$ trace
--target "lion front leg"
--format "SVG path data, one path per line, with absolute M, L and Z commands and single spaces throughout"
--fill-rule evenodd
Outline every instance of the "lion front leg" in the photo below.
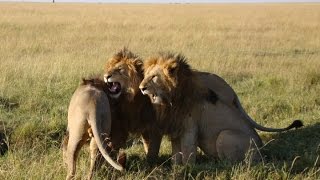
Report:
M 172 150 L 172 164 L 182 164 L 182 160 L 181 145 L 181 139 L 179 138 L 171 138 Z
M 180 137 L 178 138 L 173 138 L 171 139 L 172 147 L 172 157 L 173 155 L 172 162 L 174 164 L 194 164 L 196 160 L 196 152 L 197 148 L 196 141 L 196 135 L 193 133 L 189 132 L 184 134 Z
M 180 137 L 172 140 L 173 155 L 177 156 L 176 157 L 174 161 L 178 164 L 184 163 L 182 164 L 194 164 L 196 160 L 197 144 L 197 137 L 198 129 L 195 121 L 194 123 L 193 120 L 191 116 L 189 116 L 185 121 L 186 123 L 184 131 Z
M 142 137 L 144 146 L 144 149 L 146 153 L 147 157 L 147 161 L 149 162 L 153 162 L 158 156 L 161 143 L 162 138 L 162 134 L 160 132 L 156 131 L 144 131 L 146 132 L 142 133 Z
M 186 130 L 188 131 L 184 133 L 181 138 L 181 145 L 182 159 L 182 163 L 185 164 L 195 164 L 196 159 L 197 145 L 197 132 L 196 127 L 191 127 L 193 128 Z

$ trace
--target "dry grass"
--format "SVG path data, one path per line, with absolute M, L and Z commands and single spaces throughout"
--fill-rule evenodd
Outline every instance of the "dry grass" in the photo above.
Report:
M 227 162 L 210 161 L 203 157 L 195 167 L 170 167 L 170 163 L 165 163 L 154 171 L 145 164 L 142 148 L 139 144 L 129 148 L 129 169 L 126 175 L 119 174 L 109 169 L 105 171 L 108 175 L 97 175 L 98 179 L 108 178 L 139 179 L 150 177 L 162 178 L 214 179 L 320 179 L 320 173 L 317 147 L 320 142 L 320 70 L 320 4 L 284 4 L 194 5 L 126 5 L 94 4 L 74 4 L 0 3 L 0 115 L 1 127 L 10 137 L 10 152 L 0 158 L 0 179 L 64 179 L 65 173 L 59 148 L 61 136 L 65 130 L 67 106 L 71 95 L 83 76 L 101 72 L 104 63 L 115 51 L 125 46 L 144 57 L 160 51 L 168 51 L 181 52 L 186 55 L 194 68 L 218 74 L 227 80 L 237 92 L 247 112 L 263 125 L 276 127 L 285 126 L 294 118 L 303 119 L 306 127 L 300 130 L 279 134 L 260 133 L 266 143 L 271 139 L 277 139 L 267 145 L 263 152 L 266 157 L 264 164 L 251 165 L 245 164 L 232 165 Z M 79 177 L 85 177 L 87 162 L 85 152 L 79 164 Z M 166 140 L 162 149 L 161 160 L 166 161 L 170 156 L 170 146 Z M 294 161 L 297 156 L 301 157 Z

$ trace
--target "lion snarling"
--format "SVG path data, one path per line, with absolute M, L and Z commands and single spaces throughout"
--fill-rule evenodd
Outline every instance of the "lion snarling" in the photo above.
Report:
M 287 128 L 279 129 L 265 128 L 259 125 L 250 118 L 244 111 L 236 95 L 230 86 L 216 76 L 192 70 L 186 61 L 185 57 L 179 54 L 177 55 L 170 53 L 163 53 L 147 60 L 144 65 L 144 78 L 140 85 L 140 88 L 143 94 L 148 95 L 156 110 L 157 118 L 156 125 L 162 129 L 164 134 L 169 134 L 172 144 L 172 152 L 175 156 L 174 161 L 177 163 L 194 163 L 197 146 L 199 146 L 207 155 L 222 158 L 226 158 L 234 161 L 243 160 L 246 154 L 249 150 L 258 148 L 262 146 L 262 142 L 255 129 L 282 131 L 301 126 L 301 121 L 297 120 Z M 253 158 L 257 159 L 257 152 L 253 151 Z M 219 84 L 211 84 L 216 81 Z M 222 92 L 227 89 L 227 93 Z
M 116 149 L 124 147 L 130 133 L 142 135 L 145 150 L 147 154 L 147 159 L 150 160 L 157 156 L 158 154 L 162 136 L 158 132 L 153 126 L 153 122 L 155 121 L 155 112 L 149 98 L 143 95 L 139 89 L 139 85 L 143 78 L 142 61 L 139 57 L 127 49 L 125 47 L 107 61 L 104 71 L 104 80 L 108 87 L 108 93 L 111 98 L 112 119 L 111 136 L 112 145 Z
M 83 79 L 82 83 L 75 91 L 71 99 L 68 111 L 68 133 L 65 137 L 63 143 L 63 152 L 64 160 L 67 165 L 68 170 L 67 179 L 73 179 L 76 171 L 76 161 L 80 148 L 90 139 L 90 148 L 91 164 L 88 178 L 91 179 L 96 165 L 97 156 L 100 152 L 105 159 L 115 168 L 121 171 L 124 168 L 110 158 L 109 153 L 113 147 L 105 141 L 109 139 L 111 127 L 111 112 L 108 98 L 106 93 L 107 88 L 104 82 L 99 79 L 88 79 L 90 80 Z

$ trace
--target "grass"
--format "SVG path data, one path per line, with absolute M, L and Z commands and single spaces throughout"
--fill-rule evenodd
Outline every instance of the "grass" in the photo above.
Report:
M 0 131 L 8 136 L 9 151 L 0 158 L 0 179 L 65 179 L 66 170 L 62 162 L 62 154 L 60 148 L 61 138 L 66 129 L 67 107 L 71 96 L 83 76 L 101 72 L 108 57 L 125 45 L 143 57 L 147 57 L 159 51 L 168 51 L 181 52 L 189 58 L 189 62 L 194 68 L 219 74 L 234 88 L 247 112 L 260 124 L 271 127 L 284 127 L 294 119 L 303 119 L 305 127 L 301 129 L 284 133 L 259 133 L 267 145 L 262 150 L 264 161 L 257 164 L 246 163 L 234 164 L 224 161 L 211 160 L 199 155 L 198 163 L 192 167 L 170 166 L 170 144 L 167 139 L 162 144 L 160 161 L 151 167 L 145 163 L 142 145 L 138 143 L 125 149 L 129 155 L 128 170 L 124 175 L 107 167 L 100 170 L 95 179 L 220 179 L 320 179 L 320 96 L 320 39 L 319 28 L 320 4 L 271 4 L 159 5 L 69 4 L 15 3 L 1 3 L 0 12 Z M 88 168 L 88 151 L 82 151 L 78 165 L 78 178 L 84 178 Z

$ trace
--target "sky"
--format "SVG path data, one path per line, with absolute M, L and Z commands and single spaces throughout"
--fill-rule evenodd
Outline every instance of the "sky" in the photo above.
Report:
M 80 2 L 95 3 L 99 2 L 100 3 L 252 3 L 260 2 L 258 3 L 265 2 L 271 2 L 269 3 L 276 2 L 320 2 L 320 0 L 55 0 L 55 2 Z M 0 0 L 0 2 L 48 2 L 52 2 L 52 0 Z
M 95 3 L 99 2 L 100 3 L 249 3 L 260 2 L 258 3 L 265 2 L 271 2 L 269 3 L 276 2 L 320 2 L 320 0 L 55 0 L 55 2 L 80 2 Z M 52 0 L 0 0 L 0 2 L 52 2 Z

